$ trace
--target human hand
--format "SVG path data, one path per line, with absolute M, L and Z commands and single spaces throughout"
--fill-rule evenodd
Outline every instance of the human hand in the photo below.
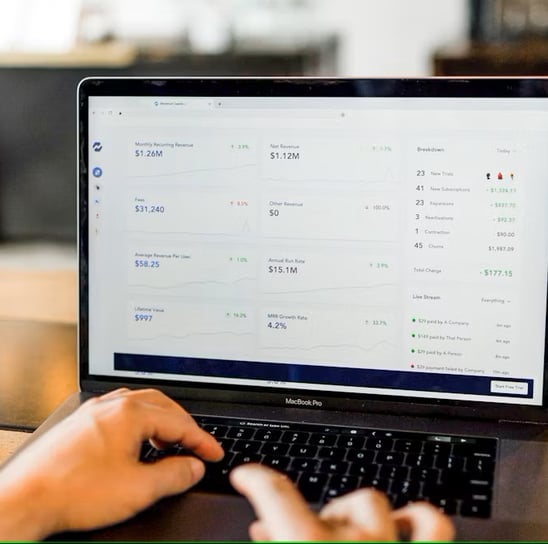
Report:
M 240 466 L 233 470 L 230 476 L 232 485 L 251 502 L 258 519 L 250 525 L 249 532 L 252 540 L 309 541 L 396 541 L 399 534 L 404 534 L 412 540 L 451 540 L 454 536 L 454 529 L 451 521 L 434 507 L 426 503 L 414 503 L 392 512 L 385 495 L 373 489 L 362 489 L 331 501 L 317 514 L 311 510 L 290 480 L 282 474 L 262 466 L 249 464 Z
M 157 390 L 132 391 L 121 389 L 88 401 L 72 414 L 37 440 L 0 471 L 0 541 L 10 539 L 24 540 L 41 538 L 56 532 L 71 530 L 83 530 L 109 525 L 128 518 L 162 497 L 182 492 L 199 481 L 205 473 L 204 462 L 194 457 L 169 457 L 152 464 L 141 464 L 139 457 L 142 442 L 150 438 L 156 446 L 174 443 L 180 443 L 200 457 L 209 461 L 220 460 L 224 454 L 222 448 L 212 436 L 199 428 L 190 415 L 176 403 Z

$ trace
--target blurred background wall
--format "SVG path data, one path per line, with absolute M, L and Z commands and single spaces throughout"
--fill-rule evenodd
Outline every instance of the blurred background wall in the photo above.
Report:
M 454 75 L 490 75 L 543 74 L 547 73 L 548 0 L 122 0 L 0 0 L 0 243 L 47 241 L 74 244 L 76 233 L 76 149 L 75 96 L 78 79 L 90 75 L 323 75 L 361 77 Z

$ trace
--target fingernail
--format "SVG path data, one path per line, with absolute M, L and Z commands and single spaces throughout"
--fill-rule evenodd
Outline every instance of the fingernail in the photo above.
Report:
M 204 476 L 205 472 L 205 467 L 204 463 L 200 460 L 194 457 L 190 457 L 188 460 L 190 470 L 195 481 L 200 480 Z

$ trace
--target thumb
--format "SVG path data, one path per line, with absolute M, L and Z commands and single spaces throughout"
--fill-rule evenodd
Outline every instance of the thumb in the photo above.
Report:
M 149 501 L 155 501 L 163 497 L 180 493 L 191 487 L 201 480 L 205 472 L 205 466 L 202 461 L 194 457 L 188 456 L 175 456 L 163 459 L 155 463 L 147 464 L 142 464 L 139 468 L 140 473 L 139 476 L 143 489 L 148 489 L 150 494 Z

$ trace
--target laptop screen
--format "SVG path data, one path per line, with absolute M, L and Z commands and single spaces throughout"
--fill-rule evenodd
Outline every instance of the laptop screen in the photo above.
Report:
M 261 387 L 269 390 L 537 405 L 543 403 L 547 285 L 548 237 L 548 106 L 546 81 L 380 81 L 170 80 L 145 83 L 139 80 L 101 80 L 101 86 L 86 82 L 81 86 L 81 235 L 85 264 L 82 284 L 90 375 L 127 380 L 138 379 L 185 384 L 224 384 L 234 388 Z

